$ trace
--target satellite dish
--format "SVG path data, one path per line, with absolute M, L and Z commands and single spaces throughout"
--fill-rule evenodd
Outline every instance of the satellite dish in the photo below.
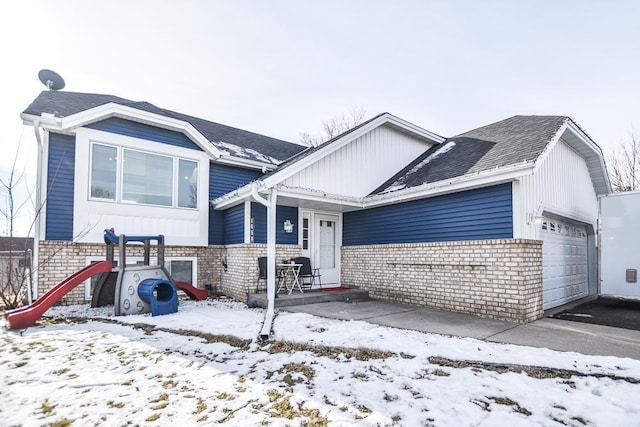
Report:
M 60 75 L 55 72 L 51 70 L 45 69 L 41 69 L 38 74 L 39 80 L 50 90 L 56 91 L 65 88 L 65 81 Z

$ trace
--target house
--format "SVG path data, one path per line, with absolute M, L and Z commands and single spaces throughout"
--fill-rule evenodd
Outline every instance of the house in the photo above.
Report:
M 228 295 L 243 301 L 257 274 L 257 256 L 267 255 L 280 259 L 304 254 L 321 270 L 323 284 L 365 287 L 373 297 L 523 322 L 537 319 L 545 309 L 597 292 L 596 239 L 599 195 L 611 192 L 601 150 L 575 122 L 564 116 L 516 116 L 447 139 L 385 112 L 317 147 L 309 148 L 166 110 L 145 102 L 134 102 L 114 96 L 52 91 L 45 91 L 21 114 L 25 124 L 34 126 L 39 142 L 38 194 L 44 207 L 36 233 L 36 256 L 42 265 L 38 273 L 38 289 L 40 293 L 88 263 L 103 258 L 102 229 L 112 227 L 124 234 L 165 234 L 166 256 L 171 274 L 202 288 L 209 283 Z M 90 297 L 90 283 L 82 293 L 68 296 L 71 302 Z M 54 257 L 55 263 L 41 262 Z

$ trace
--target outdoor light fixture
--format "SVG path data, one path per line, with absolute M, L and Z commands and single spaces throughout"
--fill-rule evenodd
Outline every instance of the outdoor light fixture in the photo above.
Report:
M 290 220 L 286 220 L 284 223 L 283 228 L 284 226 L 284 231 L 287 233 L 292 233 L 294 229 L 294 225 Z

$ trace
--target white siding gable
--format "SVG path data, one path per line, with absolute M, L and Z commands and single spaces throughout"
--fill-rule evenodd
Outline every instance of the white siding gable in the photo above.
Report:
M 323 191 L 327 193 L 358 197 L 366 196 L 411 162 L 431 146 L 422 139 L 416 138 L 386 126 L 380 126 L 360 137 L 333 153 L 323 158 L 294 175 L 284 181 L 285 186 Z
M 598 200 L 585 159 L 560 138 L 534 174 L 521 179 L 520 186 L 523 216 L 541 215 L 543 210 L 572 219 L 591 224 L 595 227 L 598 215 Z M 517 229 L 514 237 L 539 238 L 538 231 L 539 225 L 531 221 L 523 221 L 522 235 L 518 236 Z

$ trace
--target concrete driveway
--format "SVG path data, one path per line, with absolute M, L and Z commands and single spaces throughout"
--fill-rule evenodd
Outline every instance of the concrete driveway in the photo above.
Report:
M 476 316 L 374 300 L 347 302 L 331 302 L 284 307 L 283 311 L 306 313 L 328 318 L 347 320 L 360 320 L 379 325 L 440 334 L 475 338 L 487 341 L 545 348 L 562 351 L 572 351 L 592 355 L 626 357 L 640 359 L 640 331 L 547 318 L 527 324 L 521 324 L 482 318 Z

